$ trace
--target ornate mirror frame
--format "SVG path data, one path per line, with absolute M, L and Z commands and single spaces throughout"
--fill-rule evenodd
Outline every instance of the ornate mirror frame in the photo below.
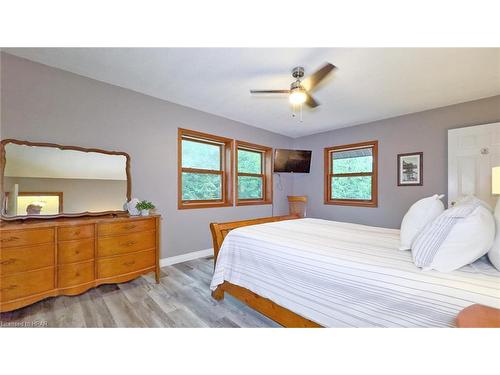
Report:
M 127 201 L 131 201 L 131 184 L 130 161 L 130 155 L 124 152 L 114 151 L 110 151 L 94 148 L 85 148 L 77 146 L 69 146 L 50 143 L 44 143 L 24 141 L 13 139 L 5 139 L 0 142 L 0 182 L 1 220 L 8 221 L 30 219 L 50 219 L 62 217 L 71 217 L 94 216 L 125 214 L 127 211 L 122 210 L 95 212 L 67 213 L 62 213 L 55 215 L 34 215 L 12 216 L 5 216 L 4 213 L 5 202 L 4 185 L 4 176 L 6 160 L 6 155 L 5 146 L 10 143 L 27 146 L 50 147 L 62 150 L 71 150 L 75 151 L 100 153 L 108 155 L 114 155 L 125 156 L 126 160 L 127 192 Z

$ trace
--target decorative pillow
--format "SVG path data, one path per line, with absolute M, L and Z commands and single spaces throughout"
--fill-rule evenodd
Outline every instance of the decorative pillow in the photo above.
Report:
M 496 236 L 492 247 L 488 253 L 488 257 L 492 264 L 500 271 L 500 199 L 499 199 L 496 206 L 494 215 L 496 223 Z
M 457 200 L 454 206 L 455 207 L 468 204 L 479 204 L 483 206 L 491 212 L 493 213 L 493 209 L 489 204 L 482 200 L 472 195 L 465 195 L 467 196 L 463 196 Z
M 450 272 L 473 262 L 487 253 L 491 247 L 495 237 L 495 221 L 491 212 L 481 204 L 481 200 L 475 199 L 449 209 L 444 212 L 424 229 L 416 238 L 412 247 L 412 253 L 415 265 L 426 270 L 434 269 L 443 272 Z
M 400 250 L 410 250 L 413 242 L 415 238 L 429 222 L 431 222 L 444 211 L 444 206 L 441 200 L 445 195 L 435 195 L 430 197 L 422 199 L 413 204 L 405 215 L 401 223 L 400 238 Z

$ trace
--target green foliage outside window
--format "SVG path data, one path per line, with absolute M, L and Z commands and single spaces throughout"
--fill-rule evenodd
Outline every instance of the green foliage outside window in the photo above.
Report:
M 263 194 L 262 177 L 252 176 L 238 176 L 238 199 L 263 199 Z M 261 152 L 250 151 L 241 149 L 238 149 L 237 155 L 238 159 L 238 173 L 262 174 L 262 158 L 263 156 Z
M 331 189 L 332 199 L 368 200 L 372 200 L 372 176 L 354 176 L 350 177 L 346 176 L 340 177 L 332 176 L 331 185 Z M 337 153 L 333 153 L 332 168 L 334 174 L 365 173 L 369 173 L 373 171 L 373 159 L 372 155 L 365 155 L 372 152 L 370 148 L 357 151 L 342 151 Z M 365 156 L 356 156 L 356 152 L 364 152 Z
M 201 173 L 189 172 L 182 172 L 182 200 L 218 200 L 222 199 L 222 178 L 220 174 Z M 182 141 L 182 168 L 188 168 L 220 171 L 221 165 L 221 153 L 222 149 L 221 146 L 184 139 Z M 263 199 L 263 177 L 251 176 L 238 176 L 238 195 L 239 199 Z M 261 152 L 239 149 L 237 153 L 238 161 L 238 173 L 262 174 L 263 155 Z
M 372 186 L 372 180 L 371 176 L 356 176 L 352 177 L 332 177 L 332 199 L 344 199 L 367 200 L 371 200 Z
M 196 173 L 182 172 L 182 200 L 218 200 L 222 199 L 222 183 L 220 174 Z M 189 168 L 220 171 L 221 167 L 221 152 L 222 148 L 218 145 L 199 142 L 183 139 L 182 142 L 182 168 Z
M 250 151 L 239 149 L 238 152 L 238 173 L 245 173 L 262 174 L 262 153 Z
M 239 199 L 262 199 L 262 177 L 238 176 L 238 195 Z
M 221 166 L 221 148 L 219 145 L 215 145 L 183 139 L 182 142 L 182 168 L 190 168 L 214 170 L 220 170 Z
M 192 173 L 182 172 L 182 200 L 217 200 L 222 199 L 222 190 L 221 175 L 200 173 Z
M 373 160 L 372 156 L 368 156 L 356 157 L 337 159 L 334 152 L 333 167 L 333 171 L 335 174 L 344 173 L 353 173 L 368 172 L 372 172 Z

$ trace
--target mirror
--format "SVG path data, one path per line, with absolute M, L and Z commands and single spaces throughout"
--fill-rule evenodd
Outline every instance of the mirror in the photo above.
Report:
M 6 139 L 2 144 L 1 154 L 2 188 L 2 219 L 39 218 L 49 218 L 61 216 L 71 216 L 94 215 L 123 212 L 123 204 L 130 199 L 130 173 L 129 169 L 130 159 L 126 153 L 59 145 L 27 142 Z

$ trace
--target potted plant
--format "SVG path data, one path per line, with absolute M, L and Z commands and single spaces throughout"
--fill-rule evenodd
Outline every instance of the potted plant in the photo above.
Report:
M 143 216 L 149 216 L 150 210 L 154 209 L 155 207 L 155 205 L 151 202 L 144 200 L 136 204 L 136 208 L 140 211 L 142 217 Z

